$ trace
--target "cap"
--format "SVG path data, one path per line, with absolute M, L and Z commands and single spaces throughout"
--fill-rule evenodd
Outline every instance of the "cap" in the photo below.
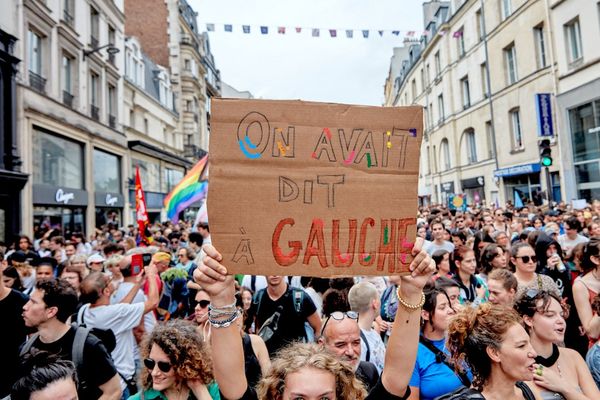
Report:
M 99 254 L 93 254 L 87 259 L 87 263 L 88 265 L 92 263 L 102 263 L 107 260 L 101 255 Z

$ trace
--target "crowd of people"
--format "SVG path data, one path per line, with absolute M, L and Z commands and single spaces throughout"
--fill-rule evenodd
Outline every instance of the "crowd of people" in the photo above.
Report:
M 563 204 L 547 207 L 482 207 L 460 211 L 431 206 L 418 208 L 416 241 L 409 274 L 401 276 L 362 276 L 330 279 L 293 276 L 228 275 L 226 262 L 212 245 L 208 223 L 157 223 L 151 226 L 149 243 L 142 243 L 136 228 L 107 224 L 88 239 L 81 232 L 62 232 L 59 228 L 36 231 L 34 239 L 21 234 L 11 243 L 0 243 L 0 313 L 8 325 L 0 334 L 4 357 L 0 367 L 0 399 L 331 399 L 600 399 L 600 201 L 578 211 Z

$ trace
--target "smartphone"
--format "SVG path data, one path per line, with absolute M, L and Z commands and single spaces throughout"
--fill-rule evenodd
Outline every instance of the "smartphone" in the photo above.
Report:
M 135 276 L 139 275 L 142 271 L 144 267 L 144 261 L 143 254 L 133 254 L 135 255 L 132 255 L 131 267 L 130 265 L 131 270 L 130 272 L 131 276 Z
M 152 258 L 152 254 L 148 253 L 144 253 L 143 255 L 142 253 L 143 265 L 144 266 L 149 266 L 151 262 Z

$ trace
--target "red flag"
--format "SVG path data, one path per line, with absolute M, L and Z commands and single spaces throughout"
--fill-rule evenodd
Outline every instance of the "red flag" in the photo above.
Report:
M 143 190 L 140 176 L 139 171 L 139 166 L 136 166 L 135 190 L 136 208 L 136 218 L 138 226 L 138 231 L 142 243 L 149 244 L 152 242 L 152 238 L 148 229 L 149 220 L 146 207 L 145 196 Z

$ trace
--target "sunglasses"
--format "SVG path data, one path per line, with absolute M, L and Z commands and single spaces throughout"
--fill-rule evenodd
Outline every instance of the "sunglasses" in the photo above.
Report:
M 169 372 L 170 371 L 172 366 L 169 362 L 162 361 L 158 361 L 158 362 L 150 358 L 146 358 L 145 360 L 144 358 L 144 364 L 147 369 L 151 371 L 154 369 L 155 365 L 158 365 L 159 370 L 165 373 Z
M 200 306 L 200 308 L 206 308 L 210 303 L 210 301 L 208 300 L 201 300 L 199 301 L 195 301 L 194 303 L 194 307 L 196 306 Z
M 537 263 L 537 257 L 535 256 L 518 256 L 515 258 L 519 258 L 525 263 L 529 263 L 530 261 L 530 260 L 535 263 L 536 261 Z
M 351 311 L 343 312 L 338 311 L 331 313 L 327 318 L 321 330 L 321 336 L 322 336 L 325 329 L 330 318 L 332 318 L 335 320 L 340 321 L 347 317 L 354 320 L 358 321 L 359 315 L 357 312 Z

